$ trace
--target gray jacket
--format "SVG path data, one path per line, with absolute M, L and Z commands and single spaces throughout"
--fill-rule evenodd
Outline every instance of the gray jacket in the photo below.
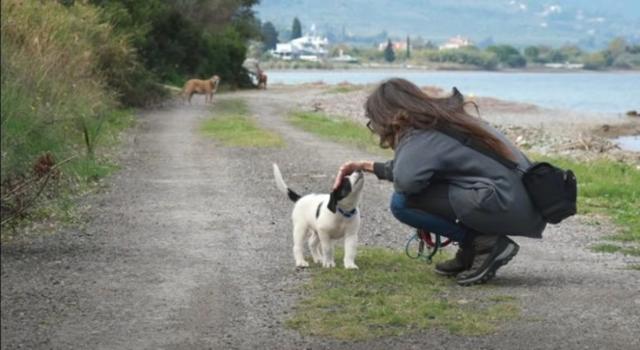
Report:
M 516 235 L 540 238 L 546 224 L 541 216 L 534 208 L 521 180 L 521 174 L 514 170 L 507 168 L 495 160 L 475 150 L 464 145 L 454 138 L 435 130 L 410 130 L 399 142 L 395 150 L 395 158 L 385 163 L 374 163 L 374 172 L 378 178 L 393 181 L 396 192 L 414 196 L 425 190 L 432 181 L 443 181 L 449 183 L 449 201 L 459 221 L 466 226 L 485 234 Z M 521 151 L 499 132 L 486 124 L 488 129 L 508 146 L 516 156 L 518 165 L 525 170 L 531 164 Z

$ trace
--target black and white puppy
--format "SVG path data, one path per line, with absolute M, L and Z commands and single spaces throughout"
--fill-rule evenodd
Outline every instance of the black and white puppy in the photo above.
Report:
M 309 235 L 308 244 L 314 263 L 321 263 L 324 268 L 335 267 L 334 254 L 335 243 L 340 239 L 344 238 L 345 249 L 344 260 L 344 267 L 348 269 L 358 269 L 354 261 L 357 253 L 357 238 L 361 219 L 358 207 L 364 182 L 364 175 L 359 171 L 343 178 L 339 187 L 330 194 L 308 194 L 303 197 L 288 188 L 277 165 L 273 163 L 273 170 L 277 188 L 296 203 L 292 212 L 293 232 L 293 251 L 296 267 L 306 267 L 310 266 L 303 256 L 303 241 Z

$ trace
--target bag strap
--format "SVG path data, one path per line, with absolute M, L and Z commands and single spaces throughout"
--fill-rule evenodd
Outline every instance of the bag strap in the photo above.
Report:
M 505 158 L 499 155 L 492 150 L 481 144 L 474 139 L 461 132 L 460 132 L 449 127 L 445 127 L 443 128 L 439 128 L 436 130 L 455 139 L 464 145 L 498 162 L 507 168 L 512 170 L 516 170 L 522 173 L 526 172 L 519 167 L 518 163 L 511 160 Z

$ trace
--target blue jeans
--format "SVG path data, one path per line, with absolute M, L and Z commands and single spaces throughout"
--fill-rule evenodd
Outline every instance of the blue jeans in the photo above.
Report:
M 412 227 L 425 230 L 432 233 L 436 233 L 458 242 L 463 242 L 472 235 L 466 228 L 451 221 L 418 209 L 410 208 L 407 205 L 407 199 L 405 195 L 394 192 L 391 198 L 390 208 L 393 215 L 401 222 Z

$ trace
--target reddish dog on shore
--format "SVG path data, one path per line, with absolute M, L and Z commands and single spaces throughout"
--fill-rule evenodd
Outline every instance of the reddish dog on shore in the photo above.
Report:
M 258 83 L 257 85 L 259 90 L 261 88 L 266 90 L 267 88 L 267 75 L 264 73 L 260 71 L 258 74 Z
M 190 104 L 193 94 L 205 94 L 205 103 L 212 102 L 213 100 L 213 95 L 217 90 L 220 80 L 219 76 L 215 75 L 208 80 L 192 79 L 187 81 L 183 89 L 183 96 Z

